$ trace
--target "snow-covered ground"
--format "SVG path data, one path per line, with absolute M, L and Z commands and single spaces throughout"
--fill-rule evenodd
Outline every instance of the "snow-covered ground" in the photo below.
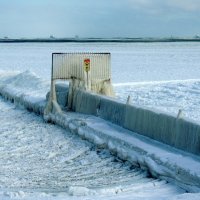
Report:
M 0 98 L 0 123 L 4 125 L 0 127 L 0 189 L 0 198 L 3 199 L 88 199 L 146 199 L 171 199 L 175 198 L 184 199 L 187 197 L 183 190 L 162 180 L 147 178 L 147 173 L 144 171 L 131 165 L 127 162 L 123 162 L 114 157 L 106 150 L 98 149 L 90 143 L 81 139 L 76 135 L 69 132 L 55 125 L 45 124 L 42 118 L 17 107 L 13 104 L 6 102 Z M 197 198 L 197 195 L 189 194 Z
M 188 194 L 183 190 L 176 186 L 165 181 L 157 179 L 149 178 L 147 172 L 133 166 L 128 162 L 123 162 L 114 157 L 106 150 L 99 149 L 90 143 L 79 138 L 76 134 L 72 134 L 65 130 L 55 125 L 46 124 L 40 116 L 30 113 L 23 109 L 0 98 L 0 123 L 4 125 L 0 129 L 0 142 L 0 199 L 6 200 L 15 199 L 40 199 L 38 200 L 48 199 L 56 200 L 69 199 L 160 199 L 168 200 L 175 199 L 200 199 L 199 194 Z M 8 92 L 21 98 L 31 99 L 31 101 L 36 97 L 41 99 L 45 98 L 44 92 L 49 88 L 48 83 L 42 81 L 35 75 L 27 71 L 19 74 L 9 73 L 1 74 L 1 85 L 0 89 Z M 91 118 L 87 120 L 92 126 L 100 123 Z M 171 155 L 166 152 L 162 155 Z M 147 149 L 152 150 L 147 144 Z M 153 165 L 151 170 L 156 169 Z M 155 155 L 156 149 L 155 152 L 150 154 Z
M 145 178 L 146 173 L 136 168 L 132 168 L 129 164 L 118 161 L 106 151 L 98 150 L 91 144 L 82 140 L 57 126 L 45 124 L 41 118 L 24 110 L 20 110 L 13 105 L 7 103 L 0 99 L 0 121 L 1 125 L 0 136 L 0 199 L 7 199 L 74 199 L 84 199 L 83 197 L 72 197 L 68 195 L 88 195 L 85 199 L 188 199 L 200 199 L 198 194 L 187 194 L 175 186 L 159 180 Z M 124 102 L 129 94 L 134 104 L 143 105 L 173 113 L 177 113 L 179 109 L 183 109 L 183 114 L 187 117 L 200 121 L 199 109 L 200 73 L 199 67 L 200 59 L 200 43 L 186 43 L 124 44 L 73 44 L 64 43 L 60 44 L 0 44 L 0 88 L 20 97 L 38 100 L 44 99 L 50 86 L 51 52 L 94 51 L 108 51 L 112 53 L 113 80 L 117 97 Z

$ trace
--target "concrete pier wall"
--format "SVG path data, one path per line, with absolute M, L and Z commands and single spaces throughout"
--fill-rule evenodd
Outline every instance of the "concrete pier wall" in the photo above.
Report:
M 155 111 L 148 108 L 140 107 L 132 105 L 128 105 L 111 98 L 95 94 L 80 90 L 75 90 L 73 98 L 73 111 L 88 114 L 94 115 L 104 119 L 121 126 L 132 131 L 151 138 L 169 145 L 182 150 L 198 155 L 200 155 L 200 125 L 195 122 L 184 119 L 175 117 L 177 116 L 167 114 L 160 111 Z

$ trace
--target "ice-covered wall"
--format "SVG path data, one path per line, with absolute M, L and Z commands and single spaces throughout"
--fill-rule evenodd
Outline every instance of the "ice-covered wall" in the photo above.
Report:
M 68 102 L 68 95 L 69 89 L 68 84 L 64 84 L 63 82 L 63 84 L 59 83 L 60 84 L 56 84 L 55 87 L 56 95 L 57 97 L 57 101 L 61 108 L 65 110 L 67 106 Z M 47 101 L 49 98 L 50 92 L 48 92 L 46 96 Z
M 73 98 L 73 104 L 72 108 L 74 111 L 86 114 L 91 114 L 112 122 L 130 130 L 164 143 L 188 152 L 200 155 L 200 124 L 184 119 L 158 111 L 147 108 L 121 103 L 113 98 L 111 98 L 95 94 L 80 90 L 75 90 Z
M 1 88 L 0 86 L 0 95 L 4 97 L 6 99 L 14 103 L 15 105 L 24 107 L 25 108 L 30 111 L 32 111 L 38 114 L 43 115 L 46 104 L 46 99 L 44 98 L 39 97 L 35 97 L 28 95 L 22 94 L 24 93 L 17 92 L 14 90 L 13 90 L 6 88 Z
M 199 157 L 194 155 L 189 155 L 171 147 L 144 137 L 142 135 L 146 135 L 156 139 L 162 138 L 165 143 L 170 137 L 163 137 L 167 131 L 171 134 L 171 127 L 175 127 L 175 135 L 171 141 L 175 147 L 176 141 L 180 144 L 180 148 L 191 152 L 191 144 L 193 144 L 193 150 L 199 150 L 199 125 L 182 119 L 177 119 L 173 116 L 169 116 L 159 112 L 151 111 L 147 109 L 124 104 L 114 99 L 80 90 L 75 90 L 73 97 L 72 107 L 74 111 L 90 114 L 89 116 L 72 112 L 64 113 L 50 113 L 48 120 L 58 124 L 67 129 L 96 144 L 101 147 L 107 148 L 122 159 L 127 160 L 136 165 L 142 167 L 142 169 L 149 170 L 154 177 L 160 178 L 177 184 L 188 191 L 195 192 L 199 192 L 200 177 L 199 168 Z M 28 88 L 15 87 L 11 84 L 11 80 L 6 80 L 5 84 L 0 85 L 0 95 L 12 101 L 18 105 L 21 105 L 29 110 L 42 115 L 47 102 L 44 95 L 38 97 L 38 92 L 41 88 L 41 94 L 46 94 L 49 87 L 42 88 L 31 83 Z M 64 85 L 56 85 L 56 92 L 58 102 L 63 109 L 66 109 L 68 97 L 68 86 Z M 13 78 L 14 85 L 21 83 L 26 86 L 27 82 L 20 77 L 27 77 L 27 73 Z M 121 126 L 142 134 L 139 135 L 131 131 L 119 127 Z M 121 125 L 116 126 L 109 122 Z M 170 149 L 170 152 L 163 150 L 164 149 Z M 191 143 L 186 144 L 186 140 Z M 196 155 L 199 155 L 199 151 L 197 151 Z M 95 117 L 91 115 L 100 116 Z M 101 118 L 108 120 L 102 120 Z
M 188 120 L 180 118 L 176 118 L 175 116 L 164 113 L 153 111 L 152 110 L 134 106 L 132 105 L 126 105 L 126 110 L 124 127 L 131 130 L 154 139 L 178 148 L 195 154 L 200 155 L 200 125 Z

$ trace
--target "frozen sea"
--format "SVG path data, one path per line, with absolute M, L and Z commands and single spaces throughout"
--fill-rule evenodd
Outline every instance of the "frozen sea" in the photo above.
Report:
M 200 199 L 199 195 L 187 194 L 180 188 L 161 180 L 147 178 L 146 172 L 121 161 L 106 151 L 97 149 L 93 145 L 66 131 L 54 125 L 45 124 L 41 118 L 0 99 L 0 123 L 4 125 L 0 127 L 0 199 L 54 199 L 58 200 L 65 199 L 163 199 Z M 192 43 L 69 43 L 38 43 L 0 44 L 0 84 L 17 95 L 22 91 L 27 94 L 39 98 L 44 97 L 49 88 L 51 68 L 51 52 L 112 52 L 112 79 L 116 93 L 116 97 L 125 102 L 128 95 L 132 96 L 132 103 L 157 109 L 176 114 L 179 109 L 183 110 L 184 116 L 194 120 L 200 122 L 200 101 L 199 97 L 200 91 L 200 43 Z
M 178 80 L 199 79 L 200 75 L 200 43 L 185 43 L 181 43 L 19 43 L 21 44 L 13 43 L 9 44 L 5 43 L 0 43 L 0 70 L 15 70 L 23 72 L 27 69 L 37 74 L 43 78 L 49 80 L 51 67 L 51 53 L 54 52 L 110 52 L 112 55 L 112 77 L 113 83 L 141 82 Z
M 110 52 L 112 55 L 112 79 L 115 89 L 117 98 L 118 98 L 125 102 L 129 94 L 131 96 L 133 104 L 159 109 L 170 113 L 177 114 L 180 108 L 183 112 L 183 116 L 192 119 L 196 121 L 200 121 L 200 100 L 199 96 L 200 92 L 200 43 L 196 42 L 182 42 L 180 43 L 22 43 L 0 44 L 0 71 L 16 71 L 23 72 L 27 70 L 34 73 L 38 76 L 47 81 L 50 81 L 51 67 L 51 56 L 52 52 Z

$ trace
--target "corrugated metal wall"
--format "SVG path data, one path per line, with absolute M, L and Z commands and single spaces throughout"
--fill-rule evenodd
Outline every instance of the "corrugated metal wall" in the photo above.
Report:
M 52 71 L 52 78 L 53 80 L 58 79 L 70 79 L 74 77 L 81 80 L 85 80 L 86 73 L 84 69 L 84 60 L 86 59 L 90 59 L 90 69 L 89 74 L 91 81 L 94 80 L 107 80 L 111 79 L 111 57 L 110 53 L 53 53 L 52 56 L 53 56 Z

